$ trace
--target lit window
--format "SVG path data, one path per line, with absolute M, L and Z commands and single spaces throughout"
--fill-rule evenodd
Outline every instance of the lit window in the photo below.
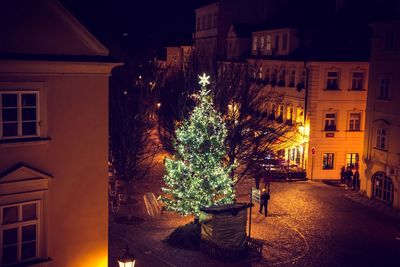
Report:
M 324 126 L 325 131 L 336 131 L 336 113 L 326 113 L 325 116 L 325 128 Z
M 39 114 L 38 110 L 39 98 L 38 99 L 39 93 L 34 91 L 1 91 L 0 94 L 1 111 L 0 122 L 0 138 L 5 139 L 27 137 L 37 137 L 39 134 Z
M 287 33 L 283 33 L 282 45 L 282 49 L 285 50 L 286 50 L 287 46 Z
M 387 33 L 386 34 L 384 40 L 384 48 L 387 49 L 393 49 L 395 46 L 395 36 L 393 32 L 389 32 Z
M 253 50 L 256 51 L 257 51 L 258 45 L 258 40 L 257 36 L 254 36 L 253 39 Z
M 387 129 L 382 127 L 378 127 L 380 128 L 377 128 L 376 139 L 376 148 L 383 149 L 387 149 Z
M 262 79 L 263 73 L 263 67 L 261 66 L 259 67 L 258 78 L 261 79 Z
M 293 119 L 293 107 L 288 107 L 287 110 L 287 118 L 286 118 L 290 123 Z
M 389 99 L 390 97 L 390 78 L 388 77 L 381 77 L 379 87 L 379 94 L 378 98 L 383 99 Z
M 360 124 L 361 126 L 361 114 L 359 113 L 350 113 L 349 118 L 349 131 L 360 131 L 361 129 Z
M 35 259 L 39 257 L 39 252 L 40 240 L 38 231 L 39 229 L 39 201 L 34 202 L 28 202 L 20 204 L 1 207 L 2 218 L 1 231 L 2 248 L 0 253 L 1 253 L 2 265 L 8 265 L 17 263 L 21 263 Z
M 336 71 L 330 71 L 328 72 L 327 72 L 326 89 L 329 90 L 337 90 L 339 89 L 338 82 L 338 72 Z
M 266 48 L 268 51 L 272 49 L 271 48 L 272 39 L 270 34 L 267 34 L 266 39 Z
M 261 36 L 260 39 L 260 48 L 262 52 L 264 48 L 264 43 L 265 39 L 264 41 L 264 36 Z
M 354 90 L 363 90 L 364 84 L 364 73 L 362 72 L 353 72 L 352 75 L 352 82 L 351 89 Z
M 323 164 L 322 168 L 325 170 L 330 170 L 334 168 L 334 153 L 324 153 L 323 156 Z
M 359 160 L 359 154 L 357 153 L 347 153 L 346 158 L 346 166 L 348 167 L 352 167 L 356 166 L 356 164 Z

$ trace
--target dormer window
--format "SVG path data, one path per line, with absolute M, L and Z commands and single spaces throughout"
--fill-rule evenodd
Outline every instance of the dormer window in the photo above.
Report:
M 279 35 L 275 35 L 275 50 L 279 50 Z
M 258 40 L 257 36 L 253 36 L 253 51 L 257 51 L 258 45 Z

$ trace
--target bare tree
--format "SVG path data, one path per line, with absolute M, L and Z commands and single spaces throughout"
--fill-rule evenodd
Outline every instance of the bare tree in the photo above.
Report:
M 158 148 L 152 129 L 154 125 L 154 121 L 152 117 L 154 113 L 155 101 L 155 91 L 153 87 L 152 75 L 147 76 L 150 78 L 140 77 L 135 73 L 134 69 L 125 65 L 114 69 L 110 81 L 109 104 L 109 159 L 116 173 L 117 179 L 123 180 L 126 200 L 129 207 L 129 221 L 132 217 L 132 190 L 134 181 L 142 177 L 144 177 L 153 163 L 153 159 L 157 152 Z
M 248 177 L 253 177 L 258 179 L 265 174 L 267 166 L 276 158 L 279 151 L 289 146 L 296 133 L 295 129 L 290 122 L 284 122 L 284 116 L 283 112 L 279 112 L 279 107 L 283 106 L 284 95 L 268 90 L 264 87 L 269 81 L 266 80 L 256 79 L 257 69 L 257 64 L 251 66 L 247 63 L 221 62 L 219 67 L 219 71 L 217 83 L 215 87 L 215 101 L 220 111 L 224 115 L 228 130 L 228 158 L 229 164 L 237 163 L 237 167 L 232 175 L 236 177 L 237 183 Z

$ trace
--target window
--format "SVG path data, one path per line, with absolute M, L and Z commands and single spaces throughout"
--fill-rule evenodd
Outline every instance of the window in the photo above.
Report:
M 282 45 L 282 49 L 285 50 L 287 49 L 287 33 L 283 33 Z
M 287 117 L 286 119 L 290 122 L 292 122 L 293 118 L 293 106 L 292 108 L 291 106 L 287 108 Z
M 339 89 L 338 82 L 338 72 L 336 71 L 328 71 L 327 74 L 326 89 L 329 90 L 337 90 Z
M 264 41 L 264 36 L 261 36 L 260 39 L 260 48 L 262 52 L 264 48 L 264 43 L 265 39 Z
M 196 27 L 197 31 L 200 31 L 201 29 L 201 18 L 199 17 L 198 16 L 197 21 Z
M 267 34 L 266 39 L 266 48 L 268 51 L 272 49 L 271 48 L 272 39 L 270 34 Z
M 357 153 L 347 153 L 346 158 L 346 166 L 349 167 L 354 167 L 359 160 L 359 154 Z
M 384 48 L 387 49 L 394 49 L 395 45 L 395 37 L 393 32 L 389 32 L 387 33 L 386 34 L 384 40 Z
M 1 112 L 0 121 L 0 138 L 5 139 L 27 137 L 35 137 L 39 135 L 39 111 L 38 113 L 39 93 L 36 91 L 2 91 L 0 94 L 1 107 L 0 112 Z
M 296 73 L 295 69 L 292 69 L 289 74 L 289 82 L 288 87 L 295 87 L 295 77 Z
M 202 18 L 202 30 L 205 30 L 206 28 L 206 15 L 203 15 Z
M 382 127 L 378 127 L 380 128 L 377 128 L 376 141 L 376 148 L 383 149 L 387 149 L 387 129 Z
M 297 107 L 296 110 L 296 123 L 298 123 L 303 124 L 304 114 L 304 109 L 301 107 Z
M 361 113 L 350 113 L 349 118 L 349 131 L 359 131 L 362 129 L 360 128 L 361 122 Z
M 393 182 L 392 182 L 391 178 L 386 175 L 385 173 L 381 172 L 377 172 L 372 176 L 373 182 L 373 195 L 375 198 L 385 202 L 391 205 L 393 204 L 394 188 Z
M 210 29 L 212 26 L 212 16 L 213 15 L 209 14 L 207 16 L 207 29 Z
M 214 13 L 213 22 L 213 27 L 216 28 L 217 28 L 218 22 L 218 13 L 216 12 Z
M 274 46 L 275 50 L 277 50 L 279 49 L 279 35 L 275 35 L 275 48 Z
M 351 89 L 354 90 L 363 90 L 364 88 L 364 73 L 362 72 L 353 72 L 352 75 L 352 80 Z
M 1 252 L 2 265 L 8 265 L 16 263 L 23 262 L 35 259 L 39 257 L 39 242 L 40 244 L 38 229 L 39 231 L 39 201 L 34 202 L 27 202 L 19 204 L 6 206 L 1 207 L 1 214 L 2 218 L 1 225 L 1 236 L 2 244 Z
M 323 156 L 323 164 L 322 169 L 327 170 L 328 170 L 334 169 L 334 153 L 324 153 Z
M 336 113 L 326 113 L 325 116 L 325 128 L 324 126 L 325 131 L 336 131 Z
M 258 78 L 261 79 L 262 79 L 263 73 L 263 68 L 261 65 L 259 68 L 258 74 Z
M 258 40 L 257 36 L 254 36 L 253 39 L 253 50 L 256 51 L 257 51 L 258 45 Z
M 378 98 L 381 99 L 389 99 L 390 97 L 390 78 L 388 77 L 381 77 L 379 87 L 379 93 Z

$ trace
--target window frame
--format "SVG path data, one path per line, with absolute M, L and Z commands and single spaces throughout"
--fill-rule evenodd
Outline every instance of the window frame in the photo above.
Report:
M 3 231 L 5 230 L 17 228 L 17 261 L 9 264 L 5 264 L 4 266 L 12 266 L 16 264 L 20 264 L 27 263 L 40 259 L 42 254 L 41 248 L 44 241 L 43 239 L 43 235 L 41 231 L 42 225 L 42 212 L 41 207 L 43 203 L 40 199 L 36 199 L 38 200 L 33 200 L 20 202 L 11 204 L 1 205 L 0 208 L 0 242 L 1 246 L 0 251 L 0 259 L 3 259 L 2 255 L 3 251 Z M 28 259 L 22 260 L 22 227 L 32 225 L 36 225 L 36 239 L 35 256 Z M 11 207 L 15 207 L 16 205 L 18 208 L 18 221 L 11 223 L 3 224 L 3 212 L 4 208 Z M 29 204 L 36 204 L 36 219 L 32 219 L 23 221 L 23 215 L 22 206 Z M 0 264 L 4 264 L 1 261 Z
M 362 112 L 360 111 L 351 111 L 349 112 L 348 123 L 348 131 L 353 132 L 358 132 L 362 130 L 361 128 L 362 122 Z M 352 129 L 351 124 L 352 126 L 352 120 L 351 116 L 354 114 L 358 114 L 359 116 L 358 121 L 359 119 L 358 129 Z
M 355 163 L 359 162 L 360 153 L 356 152 L 348 152 L 350 153 L 346 153 L 346 160 L 345 158 L 346 167 L 350 167 L 351 165 L 355 166 Z M 348 162 L 349 154 L 350 156 L 350 162 Z
M 324 112 L 323 122 L 323 127 L 324 131 L 337 131 L 338 113 L 337 111 L 328 111 Z M 327 118 L 329 122 L 330 121 L 334 121 L 334 125 L 333 126 L 329 124 L 329 127 L 327 124 Z M 328 118 L 327 117 L 328 114 L 334 114 L 334 119 Z
M 326 71 L 325 86 L 325 90 L 332 91 L 336 91 L 340 90 L 340 71 L 335 69 L 331 69 Z M 331 80 L 335 80 L 336 82 L 336 88 L 332 87 L 329 81 Z M 329 73 L 335 73 L 337 74 L 336 77 L 330 76 Z
M 2 94 L 16 94 L 17 96 L 17 136 L 3 136 L 3 121 L 2 114 L 3 110 L 2 103 L 0 106 L 0 140 L 20 139 L 27 138 L 37 138 L 41 136 L 41 109 L 40 111 L 41 104 L 41 100 L 40 89 L 33 90 L 31 89 L 23 90 L 25 89 L 16 89 L 12 90 L 9 89 L 5 90 L 0 90 L 0 101 L 2 101 Z M 36 135 L 23 135 L 23 127 L 22 125 L 24 121 L 22 118 L 22 112 L 23 108 L 22 103 L 22 94 L 36 94 Z
M 392 79 L 390 75 L 382 74 L 379 78 L 378 83 L 379 81 L 377 95 L 377 99 L 382 100 L 390 100 L 391 98 L 391 87 Z M 385 81 L 384 90 L 383 87 L 383 81 Z M 382 93 L 383 92 L 385 93 Z
M 266 37 L 266 49 L 267 51 L 271 51 L 272 41 L 272 36 L 271 34 L 267 34 Z
M 365 89 L 365 71 L 360 70 L 356 70 L 351 72 L 350 89 L 352 91 L 364 91 Z M 354 86 L 354 82 L 355 80 L 357 85 L 357 81 L 360 81 L 361 79 L 361 88 L 357 88 L 357 86 Z M 359 77 L 355 78 L 354 75 L 355 74 L 362 74 L 362 78 L 360 79 Z
M 382 150 L 387 150 L 388 148 L 388 127 L 382 126 L 380 126 L 376 128 L 375 135 L 375 148 Z M 382 134 L 383 132 L 384 130 L 384 134 Z M 383 142 L 382 140 L 383 138 Z M 383 143 L 383 147 L 382 145 Z
M 322 169 L 325 170 L 333 170 L 335 169 L 334 165 L 335 167 L 335 153 L 329 152 L 325 152 L 327 153 L 322 153 Z M 331 160 L 331 164 L 329 165 L 325 164 L 325 156 L 326 154 L 328 158 L 330 154 L 332 156 Z M 326 166 L 330 166 L 331 167 L 326 167 Z M 327 160 L 329 161 L 329 157 Z

